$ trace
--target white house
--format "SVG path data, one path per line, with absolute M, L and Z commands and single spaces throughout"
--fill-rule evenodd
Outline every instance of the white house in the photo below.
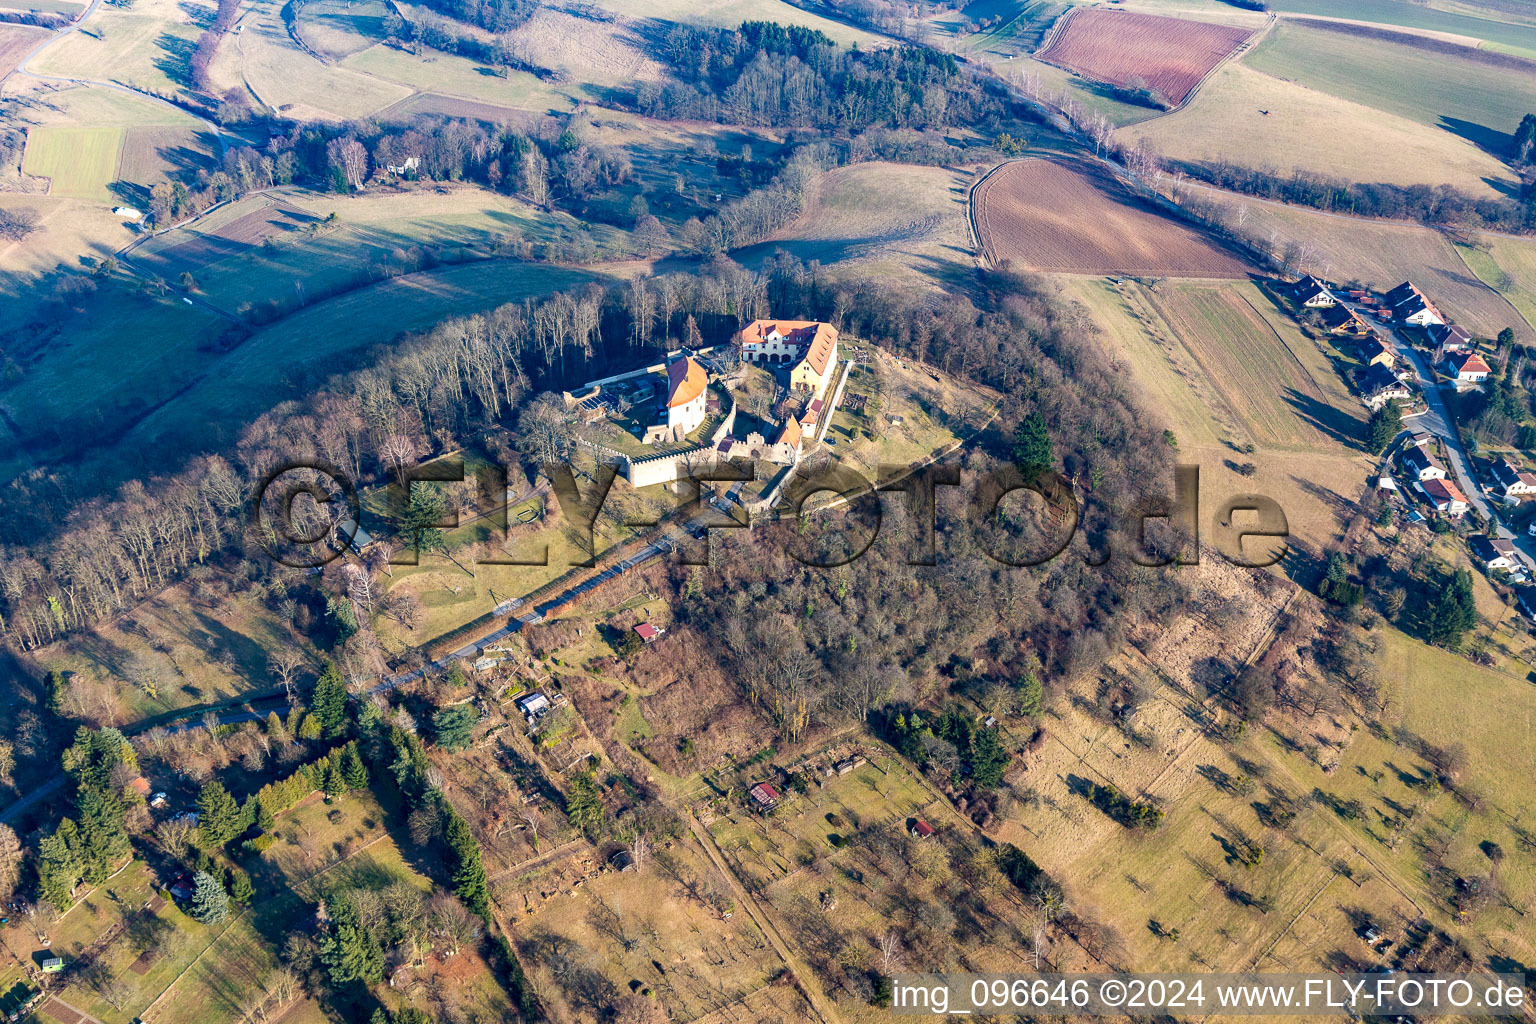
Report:
M 1496 569 L 1513 570 L 1520 564 L 1515 546 L 1511 540 L 1491 538 L 1484 535 L 1471 537 L 1470 546 L 1473 556 L 1489 571 Z
M 1446 322 L 1444 318 L 1424 294 L 1410 282 L 1405 282 L 1385 295 L 1387 303 L 1391 305 L 1394 319 L 1400 322 L 1424 327 L 1443 326 Z
M 1459 518 L 1467 512 L 1469 505 L 1465 495 L 1451 481 L 1436 478 L 1423 482 L 1419 486 L 1438 512 L 1443 513 L 1452 518 Z
M 1452 357 L 1446 364 L 1450 375 L 1454 376 L 1458 387 L 1479 384 L 1487 380 L 1493 370 L 1479 354 L 1474 353 L 1458 354 Z
M 1492 465 L 1490 472 L 1494 482 L 1494 487 L 1507 498 L 1518 498 L 1523 495 L 1536 494 L 1536 474 L 1518 469 L 1507 460 L 1500 460 Z
M 1403 452 L 1402 461 L 1408 472 L 1417 482 L 1432 480 L 1444 480 L 1447 475 L 1445 468 L 1436 458 L 1417 446 L 1410 446 Z
M 1338 305 L 1338 301 L 1330 289 L 1315 277 L 1306 276 L 1295 285 L 1293 293 L 1297 302 L 1306 309 L 1328 309 Z

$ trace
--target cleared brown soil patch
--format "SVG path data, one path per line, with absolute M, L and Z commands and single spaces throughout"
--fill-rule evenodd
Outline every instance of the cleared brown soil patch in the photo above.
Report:
M 1130 87 L 1136 80 L 1174 106 L 1182 102 L 1208 72 L 1233 52 L 1251 35 L 1247 29 L 1168 17 L 1093 8 L 1073 9 L 1047 46 L 1036 57 L 1116 87 Z
M 993 265 L 1005 261 L 1034 270 L 1089 274 L 1121 273 L 1177 277 L 1245 277 L 1246 267 L 1236 256 L 1220 248 L 1193 229 L 1146 206 L 1111 177 L 1096 168 L 1071 166 L 1052 160 L 1033 158 L 1004 164 L 989 175 L 973 192 L 974 215 L 983 253 Z
M 0 24 L 0 79 L 10 73 L 25 56 L 30 51 L 51 34 L 48 30 L 36 27 L 5 24 Z
M 129 970 L 135 974 L 141 976 L 147 975 L 148 971 L 160 957 L 160 951 L 152 949 L 142 952 L 130 965 Z
M 51 997 L 41 1006 L 41 1013 L 54 1020 L 59 1021 L 63 1024 L 78 1024 L 85 1019 L 81 1014 L 62 1003 L 56 998 Z

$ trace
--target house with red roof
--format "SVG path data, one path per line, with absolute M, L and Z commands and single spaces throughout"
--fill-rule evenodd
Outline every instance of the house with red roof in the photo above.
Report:
M 1452 518 L 1459 518 L 1467 512 L 1469 504 L 1465 494 L 1453 483 L 1444 479 L 1430 479 L 1418 485 L 1438 511 Z
M 1454 354 L 1446 361 L 1447 373 L 1455 379 L 1458 389 L 1481 384 L 1491 375 L 1492 371 L 1488 363 L 1476 352 Z

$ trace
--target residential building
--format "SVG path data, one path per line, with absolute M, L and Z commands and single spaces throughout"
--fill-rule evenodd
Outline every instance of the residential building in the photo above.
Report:
M 1409 440 L 1409 444 L 1415 447 L 1423 448 L 1435 440 L 1435 436 L 1432 432 L 1422 431 L 1413 434 Z
M 1356 372 L 1354 380 L 1365 405 L 1373 411 L 1381 408 L 1390 400 L 1406 400 L 1412 396 L 1413 391 L 1390 371 L 1380 364 L 1374 364 Z
M 1345 305 L 1336 305 L 1324 309 L 1321 315 L 1324 326 L 1329 332 L 1357 337 L 1365 337 L 1370 335 L 1372 330 L 1368 324 Z
M 1453 376 L 1458 388 L 1480 384 L 1488 378 L 1492 371 L 1488 363 L 1476 352 L 1455 354 L 1445 363 L 1448 375 Z
M 1516 592 L 1517 605 L 1521 613 L 1532 623 L 1536 623 L 1536 587 L 1527 586 L 1518 588 Z
M 779 800 L 781 795 L 775 787 L 767 782 L 762 782 L 750 787 L 749 796 L 758 808 L 765 811 L 774 807 Z
M 1495 488 L 1506 498 L 1518 498 L 1523 495 L 1536 494 L 1536 474 L 1518 469 L 1506 459 L 1502 459 L 1492 464 L 1490 472 Z
M 1386 299 L 1392 306 L 1393 318 L 1399 322 L 1425 327 L 1445 325 L 1445 319 L 1425 295 L 1410 282 L 1405 282 L 1387 294 Z
M 797 390 L 809 392 L 814 398 L 821 398 L 834 377 L 837 363 L 838 331 L 828 323 L 808 321 L 758 320 L 747 326 L 739 336 L 743 361 L 763 364 L 790 365 L 790 386 Z
M 1470 538 L 1471 553 L 1486 570 L 1502 569 L 1509 570 L 1516 568 L 1519 564 L 1518 554 L 1514 542 L 1504 539 L 1490 538 L 1484 534 Z
M 634 631 L 643 643 L 649 644 L 656 640 L 665 633 L 665 629 L 657 627 L 650 623 L 641 623 L 634 626 Z
M 1430 339 L 1436 347 L 1434 362 L 1438 364 L 1445 361 L 1448 356 L 1471 349 L 1475 346 L 1469 331 L 1457 324 L 1432 326 L 1429 330 Z
M 1440 461 L 1423 449 L 1415 446 L 1409 446 L 1403 452 L 1402 461 L 1409 475 L 1418 482 L 1436 479 L 1444 480 L 1448 474 Z
M 1313 276 L 1306 276 L 1293 286 L 1292 294 L 1300 306 L 1310 309 L 1329 309 L 1338 305 L 1338 300 L 1325 284 Z
M 1436 510 L 1452 518 L 1458 518 L 1465 514 L 1469 507 L 1466 496 L 1449 479 L 1429 479 L 1419 485 Z
M 1398 358 L 1395 352 L 1389 347 L 1375 334 L 1371 334 L 1361 345 L 1360 357 L 1365 366 L 1380 365 L 1391 371 L 1395 371 Z
M 930 837 L 936 833 L 933 827 L 922 818 L 915 819 L 909 831 L 914 838 L 921 839 L 925 839 Z

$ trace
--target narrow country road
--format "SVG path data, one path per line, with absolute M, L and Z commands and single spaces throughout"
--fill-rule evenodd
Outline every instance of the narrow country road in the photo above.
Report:
M 1501 538 L 1513 538 L 1514 534 L 1505 527 L 1488 501 L 1472 472 L 1471 460 L 1452 424 L 1452 420 L 1433 371 L 1423 353 L 1414 348 L 1397 327 L 1382 325 L 1397 351 L 1408 358 L 1414 366 L 1419 385 L 1426 399 L 1427 411 L 1415 417 L 1416 425 L 1439 436 L 1444 443 L 1457 484 L 1489 524 L 1490 531 Z M 1370 308 L 1345 302 L 1347 307 L 1364 319 L 1370 314 Z

